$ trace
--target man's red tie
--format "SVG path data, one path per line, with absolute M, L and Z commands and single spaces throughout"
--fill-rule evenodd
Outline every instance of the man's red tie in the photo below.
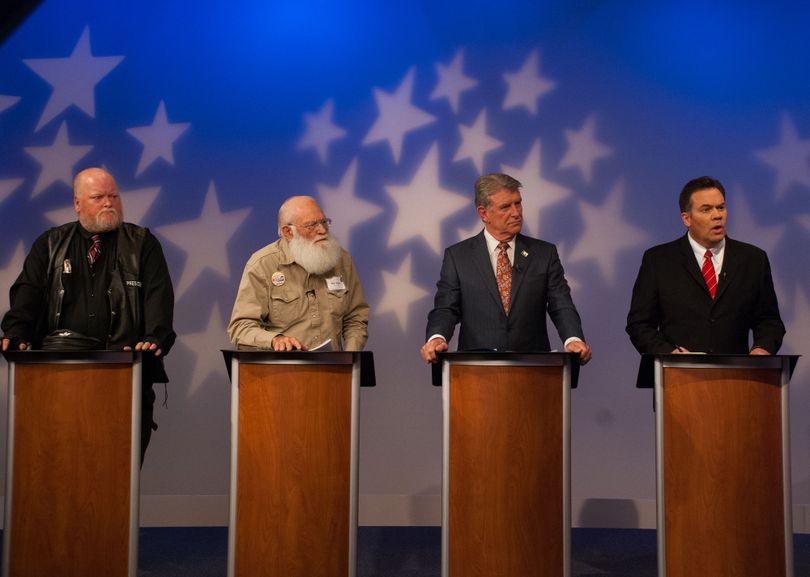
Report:
M 498 287 L 500 296 L 504 311 L 508 316 L 510 305 L 510 299 L 512 275 L 511 265 L 507 253 L 508 243 L 501 241 L 498 246 L 499 253 L 497 259 L 496 274 Z
M 96 234 L 91 237 L 92 244 L 87 253 L 87 258 L 90 268 L 93 268 L 94 264 L 98 258 L 101 253 L 101 239 L 100 235 Z
M 702 274 L 707 286 L 712 299 L 715 298 L 717 287 L 717 281 L 715 271 L 712 260 L 712 252 L 708 249 L 704 255 L 704 259 L 702 267 Z

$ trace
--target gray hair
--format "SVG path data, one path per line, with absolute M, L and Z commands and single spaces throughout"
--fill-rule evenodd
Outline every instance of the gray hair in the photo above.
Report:
M 519 181 L 508 175 L 503 173 L 491 173 L 478 178 L 475 183 L 475 201 L 476 207 L 481 206 L 488 209 L 490 205 L 490 197 L 499 191 L 505 189 L 511 192 L 519 192 L 522 185 Z

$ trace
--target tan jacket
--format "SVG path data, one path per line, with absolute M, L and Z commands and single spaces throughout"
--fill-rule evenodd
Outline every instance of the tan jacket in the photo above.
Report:
M 228 328 L 229 339 L 236 347 L 270 349 L 273 338 L 280 334 L 297 339 L 308 348 L 315 348 L 331 338 L 333 350 L 361 351 L 367 341 L 369 309 L 351 256 L 343 249 L 341 260 L 333 270 L 323 275 L 311 275 L 290 257 L 287 240 L 280 239 L 254 253 L 246 263 Z

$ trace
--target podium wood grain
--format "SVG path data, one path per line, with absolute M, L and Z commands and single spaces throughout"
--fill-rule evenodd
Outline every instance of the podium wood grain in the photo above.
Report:
M 352 366 L 348 365 L 242 364 L 239 375 L 238 485 L 236 519 L 236 575 L 243 577 L 279 576 L 290 577 L 333 577 L 347 574 L 349 559 L 351 411 Z
M 450 382 L 449 545 L 449 573 L 451 577 L 541 577 L 562 575 L 564 530 L 563 507 L 563 460 L 562 367 L 460 365 L 451 365 Z
M 128 574 L 130 488 L 132 370 L 130 365 L 71 365 L 17 364 L 15 376 L 15 409 L 12 523 L 9 572 L 14 577 L 56 575 L 63 577 L 112 576 Z
M 692 577 L 696 575 L 720 575 L 742 577 L 785 574 L 785 564 L 781 406 L 781 371 L 764 369 L 706 368 L 664 368 L 664 479 L 667 577 Z

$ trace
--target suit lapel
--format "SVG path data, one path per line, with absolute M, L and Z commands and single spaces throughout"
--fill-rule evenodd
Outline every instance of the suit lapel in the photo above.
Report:
M 514 254 L 512 266 L 512 281 L 510 297 L 510 311 L 512 310 L 519 290 L 525 276 L 525 272 L 528 267 L 530 255 L 523 236 L 519 234 L 516 237 Z
M 733 241 L 726 236 L 723 260 L 723 265 L 718 280 L 718 285 L 715 297 L 715 303 L 724 294 L 736 270 L 734 265 L 739 261 L 735 257 L 738 255 L 734 252 L 736 248 Z
M 699 266 L 698 266 L 694 251 L 686 235 L 684 235 L 679 244 L 680 254 L 682 262 L 682 266 L 687 270 L 689 274 L 705 293 L 706 297 L 711 299 L 711 297 Z
M 472 255 L 472 259 L 481 278 L 481 281 L 496 302 L 499 309 L 503 312 L 503 309 L 497 285 L 497 280 L 493 271 L 489 253 L 483 231 L 475 237 L 471 247 Z

